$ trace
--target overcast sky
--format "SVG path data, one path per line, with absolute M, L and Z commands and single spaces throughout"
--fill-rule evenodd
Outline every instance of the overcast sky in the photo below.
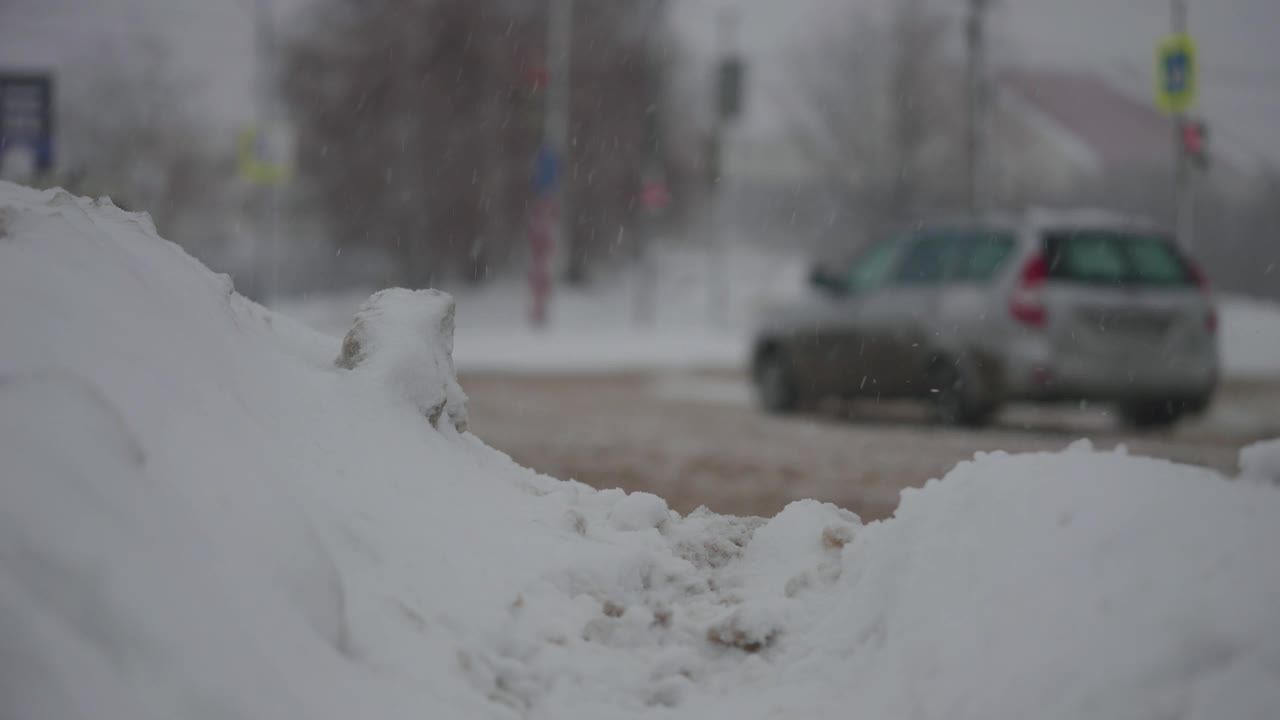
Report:
M 0 0 L 0 66 L 51 67 L 73 73 L 75 60 L 103 41 L 125 42 L 140 31 L 162 36 L 174 47 L 177 63 L 199 82 L 198 95 L 204 110 L 216 126 L 231 129 L 252 117 L 252 0 Z M 1150 87 L 1153 46 L 1169 26 L 1168 0 L 996 0 L 992 15 L 993 50 L 998 58 L 1023 64 L 1071 66 L 1100 72 L 1142 94 Z M 1259 153 L 1280 162 L 1280 0 L 1191 0 L 1190 22 L 1201 49 L 1203 107 L 1218 137 L 1231 137 Z M 716 14 L 722 6 L 737 8 L 741 43 L 762 80 L 785 81 L 785 56 L 833 19 L 856 8 L 875 13 L 891 0 L 671 0 L 678 29 L 692 44 L 708 47 L 714 43 Z M 774 128 L 767 111 L 752 104 L 759 117 L 749 119 L 749 128 L 766 134 Z M 308 0 L 271 0 L 285 12 L 304 8 Z M 938 0 L 939 5 L 962 13 L 965 0 Z M 707 62 L 707 52 L 693 52 L 694 62 Z

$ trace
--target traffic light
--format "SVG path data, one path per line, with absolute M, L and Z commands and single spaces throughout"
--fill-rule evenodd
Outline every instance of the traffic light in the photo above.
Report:
M 1209 163 L 1208 140 L 1208 130 L 1206 125 L 1203 121 L 1195 119 L 1187 119 L 1182 124 L 1180 131 L 1180 140 L 1181 150 L 1185 157 L 1197 166 L 1203 168 L 1207 167 Z
M 745 63 L 740 57 L 730 56 L 721 60 L 718 70 L 716 88 L 716 107 L 719 118 L 724 121 L 734 121 L 741 115 L 744 102 L 744 89 L 746 69 Z

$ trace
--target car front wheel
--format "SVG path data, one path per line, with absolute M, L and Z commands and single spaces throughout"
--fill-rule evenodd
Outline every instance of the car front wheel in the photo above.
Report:
M 755 380 L 761 405 L 768 413 L 779 414 L 793 412 L 799 408 L 799 392 L 793 372 L 782 353 L 776 350 L 765 353 L 756 363 Z
M 953 426 L 978 427 L 988 424 L 997 411 L 997 406 L 981 398 L 977 389 L 970 379 L 967 372 L 958 364 L 947 359 L 939 359 L 930 371 L 930 387 L 933 414 L 936 421 L 944 425 Z

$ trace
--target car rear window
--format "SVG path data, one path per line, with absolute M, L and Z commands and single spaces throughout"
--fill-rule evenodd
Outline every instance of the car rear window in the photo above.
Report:
M 1085 283 L 1137 286 L 1185 286 L 1193 284 L 1194 280 L 1187 263 L 1172 242 L 1165 236 L 1124 231 L 1084 230 L 1064 230 L 1045 233 L 1046 259 L 1049 266 L 1049 276 L 1054 279 Z

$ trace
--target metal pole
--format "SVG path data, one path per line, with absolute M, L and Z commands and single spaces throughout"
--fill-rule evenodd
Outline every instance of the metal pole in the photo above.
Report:
M 539 162 L 545 166 L 538 169 L 538 194 L 531 213 L 530 241 L 531 251 L 530 286 L 531 293 L 530 322 L 535 327 L 543 327 L 549 323 L 550 303 L 555 276 L 562 273 L 568 251 L 563 219 L 567 216 L 564 170 L 568 163 L 566 155 L 569 109 L 569 82 L 573 0 L 548 0 L 546 65 L 547 75 L 547 92 L 544 105 L 543 134 Z
M 985 14 L 989 0 L 970 0 L 966 31 L 967 47 L 966 81 L 967 113 L 966 136 L 966 203 L 968 211 L 974 214 L 980 210 L 983 199 L 980 189 L 982 181 L 984 144 L 983 132 L 986 112 L 985 43 Z
M 1183 134 L 1185 130 L 1187 119 L 1184 113 L 1180 111 L 1173 115 L 1174 145 L 1174 174 L 1175 230 L 1178 242 L 1185 250 L 1191 250 L 1194 243 L 1192 180 L 1191 169 L 1187 155 L 1183 147 Z M 1171 31 L 1176 34 L 1185 34 L 1187 30 L 1187 0 L 1171 0 Z
M 652 247 L 659 228 L 659 215 L 662 209 L 650 206 L 648 198 L 642 197 L 641 221 L 636 236 L 631 243 L 631 269 L 633 277 L 632 308 L 631 316 L 633 324 L 638 327 L 650 327 L 656 323 L 657 270 L 652 255 Z M 660 182 L 665 192 L 665 172 L 662 159 L 662 121 L 656 103 L 646 114 L 644 142 L 645 159 L 641 174 L 642 195 L 648 191 L 650 183 Z M 652 44 L 652 29 L 663 14 L 666 0 L 650 0 L 651 4 L 643 26 L 642 38 L 645 43 Z
M 567 206 L 566 179 L 568 165 L 567 146 L 570 94 L 570 62 L 572 46 L 573 14 L 573 0 L 551 0 L 548 28 L 548 95 L 545 109 L 544 142 L 557 160 L 560 168 L 559 177 L 552 190 L 552 202 L 551 231 L 555 276 L 561 276 L 567 265 L 568 255 L 574 249 L 568 246 L 569 233 L 564 229 L 569 210 Z

